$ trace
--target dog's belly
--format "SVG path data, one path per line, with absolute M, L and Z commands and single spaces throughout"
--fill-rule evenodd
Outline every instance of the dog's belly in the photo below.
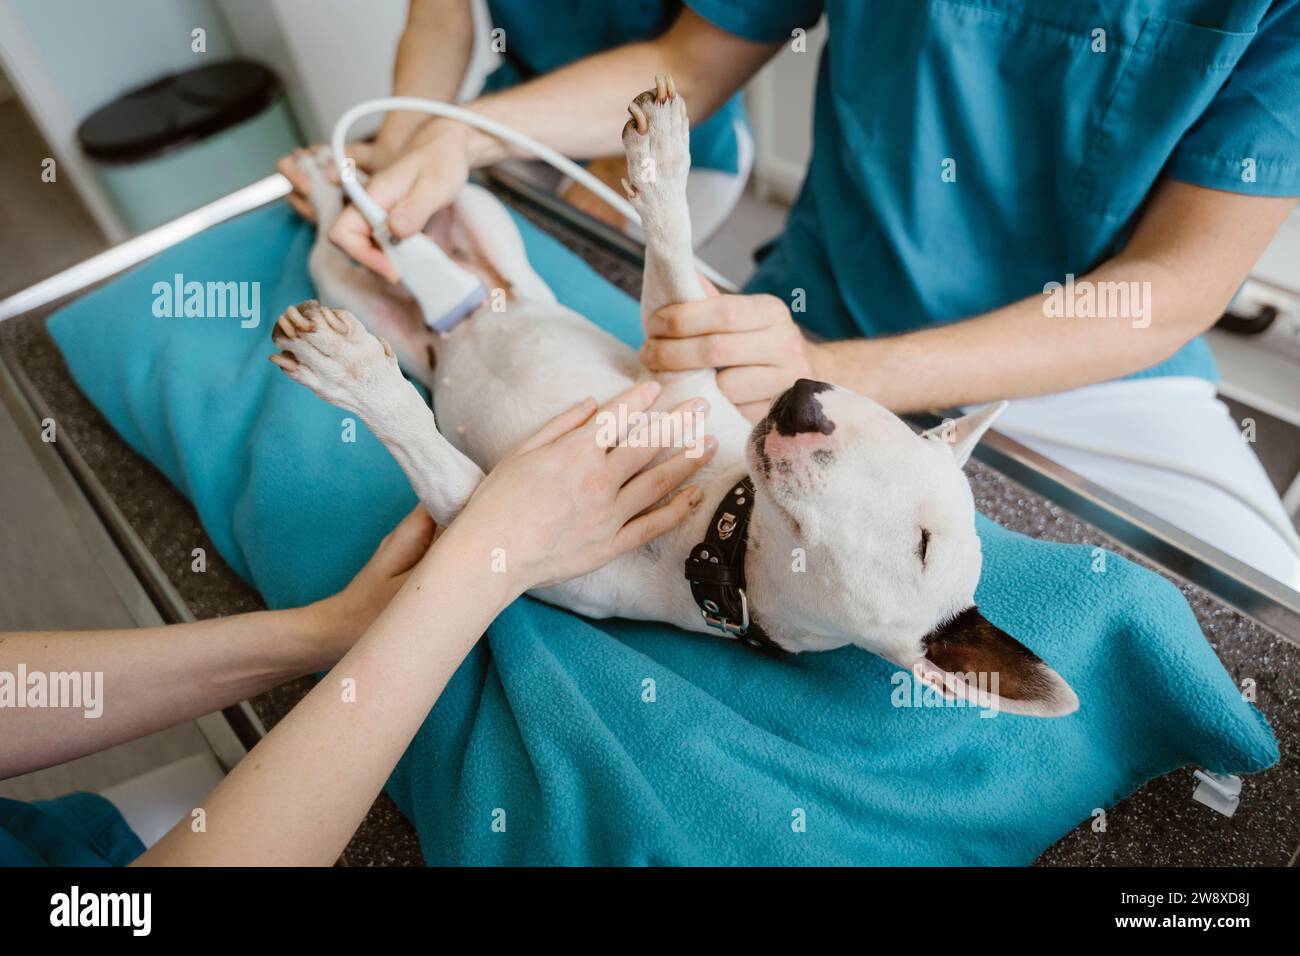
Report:
M 486 471 L 551 418 L 590 396 L 603 403 L 647 376 L 635 353 L 620 341 L 563 305 L 522 303 L 499 313 L 484 309 L 455 328 L 438 346 L 438 364 L 435 377 L 434 410 L 442 434 Z

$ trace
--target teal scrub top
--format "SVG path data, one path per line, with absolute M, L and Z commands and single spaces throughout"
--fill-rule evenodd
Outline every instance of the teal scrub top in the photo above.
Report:
M 84 792 L 76 792 L 54 799 L 28 803 L 0 797 L 0 867 L 32 866 L 126 866 L 144 852 L 145 847 L 115 806 L 100 795 Z
M 651 39 L 663 33 L 681 12 L 682 3 L 674 0 L 488 0 L 493 25 L 504 31 L 505 48 L 502 65 L 487 78 L 485 92 L 497 91 L 554 70 L 582 58 L 629 43 Z M 736 95 L 708 120 L 691 129 L 691 154 L 694 167 L 732 174 L 739 173 L 740 149 L 735 128 L 748 129 L 749 123 L 741 94 Z
M 727 32 L 755 42 L 784 42 L 826 13 L 829 36 L 820 64 L 814 119 L 814 152 L 805 184 L 783 234 L 749 286 L 796 304 L 800 289 L 807 311 L 795 317 L 831 338 L 901 332 L 966 318 L 1044 291 L 1045 283 L 1084 274 L 1121 250 L 1151 189 L 1161 175 L 1238 194 L 1300 196 L 1300 0 L 691 0 L 696 13 Z M 1145 374 L 1217 375 L 1207 346 L 1199 338 Z

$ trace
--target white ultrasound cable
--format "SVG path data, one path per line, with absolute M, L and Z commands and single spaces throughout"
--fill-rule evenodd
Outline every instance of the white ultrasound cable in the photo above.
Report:
M 386 231 L 387 212 L 368 195 L 354 176 L 344 174 L 346 134 L 350 127 L 363 117 L 381 112 L 398 111 L 419 112 L 462 122 L 526 151 L 581 184 L 631 221 L 640 226 L 640 217 L 634 208 L 620 195 L 579 165 L 551 148 L 512 128 L 465 108 L 441 101 L 416 97 L 385 97 L 362 102 L 346 111 L 335 124 L 331 146 L 345 191 L 374 229 Z M 698 270 L 721 289 L 731 288 L 731 284 L 711 267 L 697 258 L 695 262 Z

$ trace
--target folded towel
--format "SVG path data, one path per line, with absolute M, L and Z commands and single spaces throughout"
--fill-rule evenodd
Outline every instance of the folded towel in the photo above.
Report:
M 1279 756 L 1271 730 L 1225 673 L 1176 587 L 1111 553 L 1099 564 L 1091 548 L 1034 541 L 979 519 L 986 569 L 976 598 L 987 616 L 1050 663 L 1075 689 L 1082 707 L 1068 718 L 1046 720 L 947 706 L 881 659 L 853 648 L 774 660 L 725 640 L 646 623 L 588 620 L 525 598 L 508 607 L 455 676 L 396 770 L 388 789 L 417 827 L 429 863 L 1025 864 L 1096 809 L 1112 805 L 1151 777 L 1188 764 L 1239 774 L 1264 769 Z M 314 600 L 340 588 L 415 501 L 398 467 L 359 423 L 355 442 L 343 442 L 342 413 L 283 377 L 268 363 L 270 326 L 281 309 L 314 294 L 305 267 L 313 231 L 284 209 L 272 207 L 210 229 L 63 309 L 48 324 L 78 383 L 124 438 L 190 498 L 222 556 L 276 608 Z M 556 241 L 518 217 L 532 262 L 562 300 L 631 343 L 639 337 L 637 306 Z M 244 329 L 237 318 L 155 318 L 153 286 L 179 274 L 187 281 L 259 282 L 260 326 Z

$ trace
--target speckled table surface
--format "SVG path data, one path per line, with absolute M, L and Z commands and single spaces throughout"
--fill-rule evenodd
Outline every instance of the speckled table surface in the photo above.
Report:
M 1254 679 L 1258 704 L 1273 726 L 1282 752 L 1277 766 L 1245 779 L 1241 807 L 1230 819 L 1190 799 L 1194 783 L 1190 767 L 1152 781 L 1108 811 L 1105 832 L 1095 832 L 1085 820 L 1039 857 L 1036 865 L 1286 865 L 1300 847 L 1300 648 L 1194 587 L 1174 578 L 1191 605 L 1211 645 L 1235 680 Z M 222 616 L 260 608 L 260 597 L 220 560 L 190 504 L 148 463 L 127 446 L 77 388 L 44 327 L 45 318 L 59 306 L 55 305 L 0 324 L 0 355 L 32 395 L 41 415 L 52 414 L 60 424 L 60 443 L 70 445 L 110 496 L 197 619 Z M 1007 527 L 1044 540 L 1096 543 L 1149 565 L 1109 537 L 1048 500 L 976 461 L 968 469 L 978 510 Z M 421 858 L 415 831 L 388 797 L 382 794 L 340 859 L 343 865 L 419 865 Z M 522 212 L 586 258 L 603 275 L 633 295 L 639 294 L 640 271 L 593 239 L 566 229 L 526 208 Z M 300 678 L 251 701 L 260 719 L 269 729 L 308 691 L 311 682 Z M 195 546 L 214 556 L 204 574 L 191 573 L 189 555 Z

